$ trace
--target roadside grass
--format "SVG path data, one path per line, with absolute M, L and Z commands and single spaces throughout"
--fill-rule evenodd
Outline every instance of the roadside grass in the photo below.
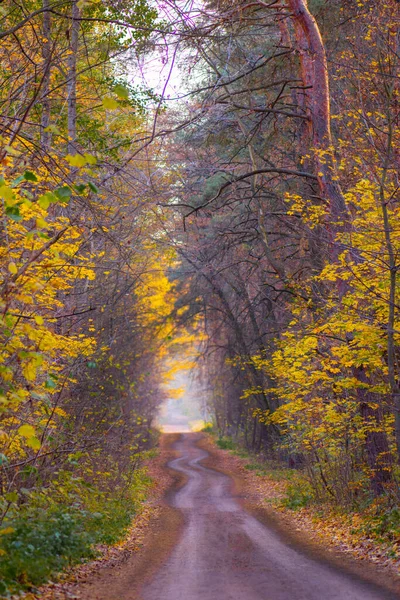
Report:
M 400 507 L 387 496 L 379 498 L 363 495 L 357 503 L 346 505 L 318 498 L 305 474 L 300 470 L 288 468 L 278 463 L 248 452 L 241 444 L 227 436 L 219 437 L 212 431 L 212 436 L 217 446 L 242 459 L 244 469 L 263 479 L 281 483 L 279 497 L 267 501 L 282 510 L 288 510 L 299 515 L 294 518 L 311 523 L 316 532 L 323 535 L 329 535 L 335 542 L 339 541 L 350 548 L 358 546 L 367 548 L 366 552 L 400 560 Z M 375 545 L 375 551 L 371 546 Z
M 147 491 L 152 483 L 144 468 L 136 469 L 117 484 L 104 489 L 79 477 L 73 477 L 70 472 L 60 472 L 56 482 L 44 489 L 26 491 L 23 504 L 11 506 L 0 528 L 0 596 L 6 597 L 19 592 L 35 589 L 65 568 L 95 557 L 98 553 L 95 547 L 101 544 L 112 545 L 122 539 L 139 507 L 145 500 Z

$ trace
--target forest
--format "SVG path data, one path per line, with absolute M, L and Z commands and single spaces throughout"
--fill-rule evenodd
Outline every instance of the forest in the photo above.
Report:
M 190 372 L 195 378 L 217 436 L 227 444 L 234 441 L 267 460 L 300 471 L 311 501 L 351 510 L 362 507 L 394 540 L 400 537 L 400 310 L 399 285 L 400 253 L 399 4 L 397 0 L 211 0 L 200 3 L 169 0 L 4 0 L 0 6 L 0 195 L 1 199 L 0 294 L 0 596 L 43 584 L 55 572 L 92 554 L 95 543 L 115 544 L 129 524 L 150 483 L 142 462 L 154 455 L 159 433 L 155 425 L 160 405 L 179 391 L 170 387 L 177 372 Z M 162 71 L 161 85 L 150 70 Z

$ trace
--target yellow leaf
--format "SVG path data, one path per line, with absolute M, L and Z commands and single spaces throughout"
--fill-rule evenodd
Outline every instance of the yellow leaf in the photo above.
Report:
M 10 262 L 8 268 L 9 272 L 12 274 L 16 274 L 18 273 L 18 269 L 15 263 L 14 262 Z
M 82 167 L 86 165 L 87 161 L 85 157 L 78 154 L 74 155 L 67 155 L 66 158 L 70 165 L 74 167 Z
M 97 158 L 91 154 L 85 153 L 84 156 L 85 159 L 88 164 L 93 165 L 97 163 Z
M 7 527 L 3 529 L 0 529 L 0 535 L 5 535 L 9 534 L 14 533 L 15 529 L 12 527 Z
M 36 220 L 36 226 L 39 228 L 47 228 L 49 226 L 47 222 L 42 218 L 41 217 L 37 219 Z
M 26 380 L 30 382 L 35 380 L 36 378 L 36 365 L 32 362 L 27 362 L 29 363 L 25 364 L 22 370 L 24 376 Z
M 11 146 L 9 145 L 5 145 L 4 148 L 7 152 L 9 154 L 13 156 L 20 156 L 20 152 L 19 152 Z
M 60 416 L 64 416 L 63 417 L 67 416 L 67 413 L 62 409 L 58 407 L 54 409 L 55 414 L 56 414 Z
M 18 430 L 18 434 L 22 437 L 27 438 L 31 438 L 36 435 L 35 434 L 35 430 L 33 426 L 26 424 L 21 426 L 20 426 Z
M 44 129 L 45 132 L 50 132 L 54 134 L 55 135 L 61 135 L 59 129 L 54 125 L 50 125 L 45 128 Z
M 37 201 L 38 205 L 44 210 L 47 210 L 52 201 L 54 201 L 54 195 L 51 193 L 47 192 L 39 197 Z
M 39 439 L 37 437 L 33 436 L 26 441 L 26 445 L 31 448 L 35 450 L 36 450 L 40 449 L 41 445 L 41 443 Z
M 110 97 L 104 97 L 102 101 L 103 107 L 106 109 L 111 110 L 115 110 L 119 106 L 118 102 L 114 99 Z
M 13 200 L 14 198 L 14 194 L 13 190 L 10 187 L 3 185 L 1 186 L 0 187 L 0 196 L 6 200 L 7 201 Z
M 43 325 L 44 321 L 43 317 L 38 315 L 34 317 L 35 322 L 39 325 Z

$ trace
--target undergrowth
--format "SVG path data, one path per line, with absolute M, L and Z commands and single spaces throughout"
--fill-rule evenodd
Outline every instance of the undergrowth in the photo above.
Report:
M 112 544 L 122 538 L 140 505 L 144 501 L 147 488 L 152 484 L 144 469 L 137 469 L 128 476 L 124 476 L 117 486 L 112 485 L 103 490 L 82 478 L 73 476 L 69 471 L 58 472 L 57 480 L 44 489 L 26 491 L 25 501 L 18 506 L 11 504 L 0 528 L 0 595 L 7 596 L 16 592 L 35 588 L 45 582 L 56 573 L 73 564 L 95 557 L 97 544 Z
M 214 431 L 214 427 L 213 423 L 209 422 L 206 422 L 201 429 L 201 431 L 207 433 L 211 433 Z
M 400 507 L 387 496 L 374 499 L 372 495 L 365 494 L 360 497 L 357 503 L 342 504 L 329 499 L 322 498 L 317 495 L 306 475 L 301 469 L 291 469 L 275 461 L 271 461 L 248 451 L 239 442 L 228 436 L 219 437 L 214 439 L 218 447 L 228 451 L 232 454 L 246 460 L 244 468 L 258 477 L 264 477 L 274 481 L 283 483 L 283 497 L 277 502 L 280 506 L 295 511 L 308 508 L 317 519 L 322 522 L 327 519 L 339 519 L 343 525 L 356 539 L 367 538 L 386 547 L 385 553 L 389 556 L 398 556 L 400 544 Z
M 217 442 L 216 442 L 219 448 L 227 450 L 232 450 L 235 448 L 235 444 L 232 438 L 226 437 L 228 436 L 224 436 L 219 438 L 218 437 Z

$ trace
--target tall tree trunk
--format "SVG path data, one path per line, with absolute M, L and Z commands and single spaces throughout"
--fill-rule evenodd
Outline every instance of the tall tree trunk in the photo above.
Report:
M 387 326 L 387 353 L 388 375 L 389 382 L 395 419 L 395 435 L 398 460 L 400 461 L 400 390 L 396 368 L 395 326 L 396 320 L 397 288 L 397 277 L 398 265 L 395 248 L 393 244 L 392 237 L 393 228 L 389 217 L 387 194 L 386 189 L 389 170 L 391 166 L 393 158 L 393 135 L 392 106 L 396 83 L 385 83 L 386 102 L 387 132 L 387 141 L 383 166 L 380 180 L 379 199 L 381 207 L 384 229 L 385 241 L 389 267 L 389 306 Z
M 76 111 L 77 101 L 77 58 L 79 42 L 80 16 L 80 10 L 78 6 L 77 0 L 72 3 L 72 15 L 71 26 L 69 32 L 69 42 L 70 54 L 68 60 L 68 72 L 67 95 L 68 117 L 68 154 L 76 154 L 76 123 L 77 115 Z
M 316 20 L 309 11 L 306 0 L 288 0 L 288 5 L 292 13 L 293 23 L 297 46 L 300 56 L 303 84 L 310 113 L 313 146 L 315 150 L 315 156 L 318 180 L 321 196 L 329 201 L 331 215 L 333 219 L 333 227 L 337 230 L 339 221 L 345 225 L 350 220 L 346 204 L 339 182 L 330 125 L 330 98 L 328 69 L 325 48 Z
M 360 407 L 360 413 L 363 419 L 365 430 L 365 450 L 367 463 L 370 470 L 370 475 L 371 487 L 375 495 L 379 495 L 385 492 L 387 484 L 391 481 L 392 475 L 392 459 L 385 430 L 383 421 L 384 411 L 381 405 L 379 395 L 371 392 L 367 389 L 358 389 L 358 396 Z M 365 372 L 365 369 L 361 368 L 354 369 L 354 375 L 359 381 L 368 385 L 371 383 Z
M 241 324 L 239 323 L 223 290 L 218 284 L 212 274 L 206 273 L 185 253 L 179 248 L 179 252 L 185 259 L 202 277 L 208 284 L 213 293 L 219 298 L 224 313 L 229 321 L 234 332 L 237 344 L 239 348 L 240 355 L 245 356 L 248 360 L 247 373 L 250 386 L 261 390 L 255 396 L 260 408 L 264 410 L 266 409 L 271 410 L 271 405 L 270 400 L 263 390 L 263 381 L 261 373 L 255 367 L 251 359 L 251 353 L 245 339 Z
M 43 65 L 43 69 L 42 98 L 41 102 L 42 106 L 41 127 L 41 146 L 43 150 L 47 151 L 50 145 L 51 139 L 51 132 L 46 130 L 50 124 L 51 107 L 49 95 L 51 70 L 51 16 L 49 10 L 50 4 L 49 0 L 43 0 L 43 9 L 46 9 L 43 15 L 43 35 L 45 39 L 42 49 Z

